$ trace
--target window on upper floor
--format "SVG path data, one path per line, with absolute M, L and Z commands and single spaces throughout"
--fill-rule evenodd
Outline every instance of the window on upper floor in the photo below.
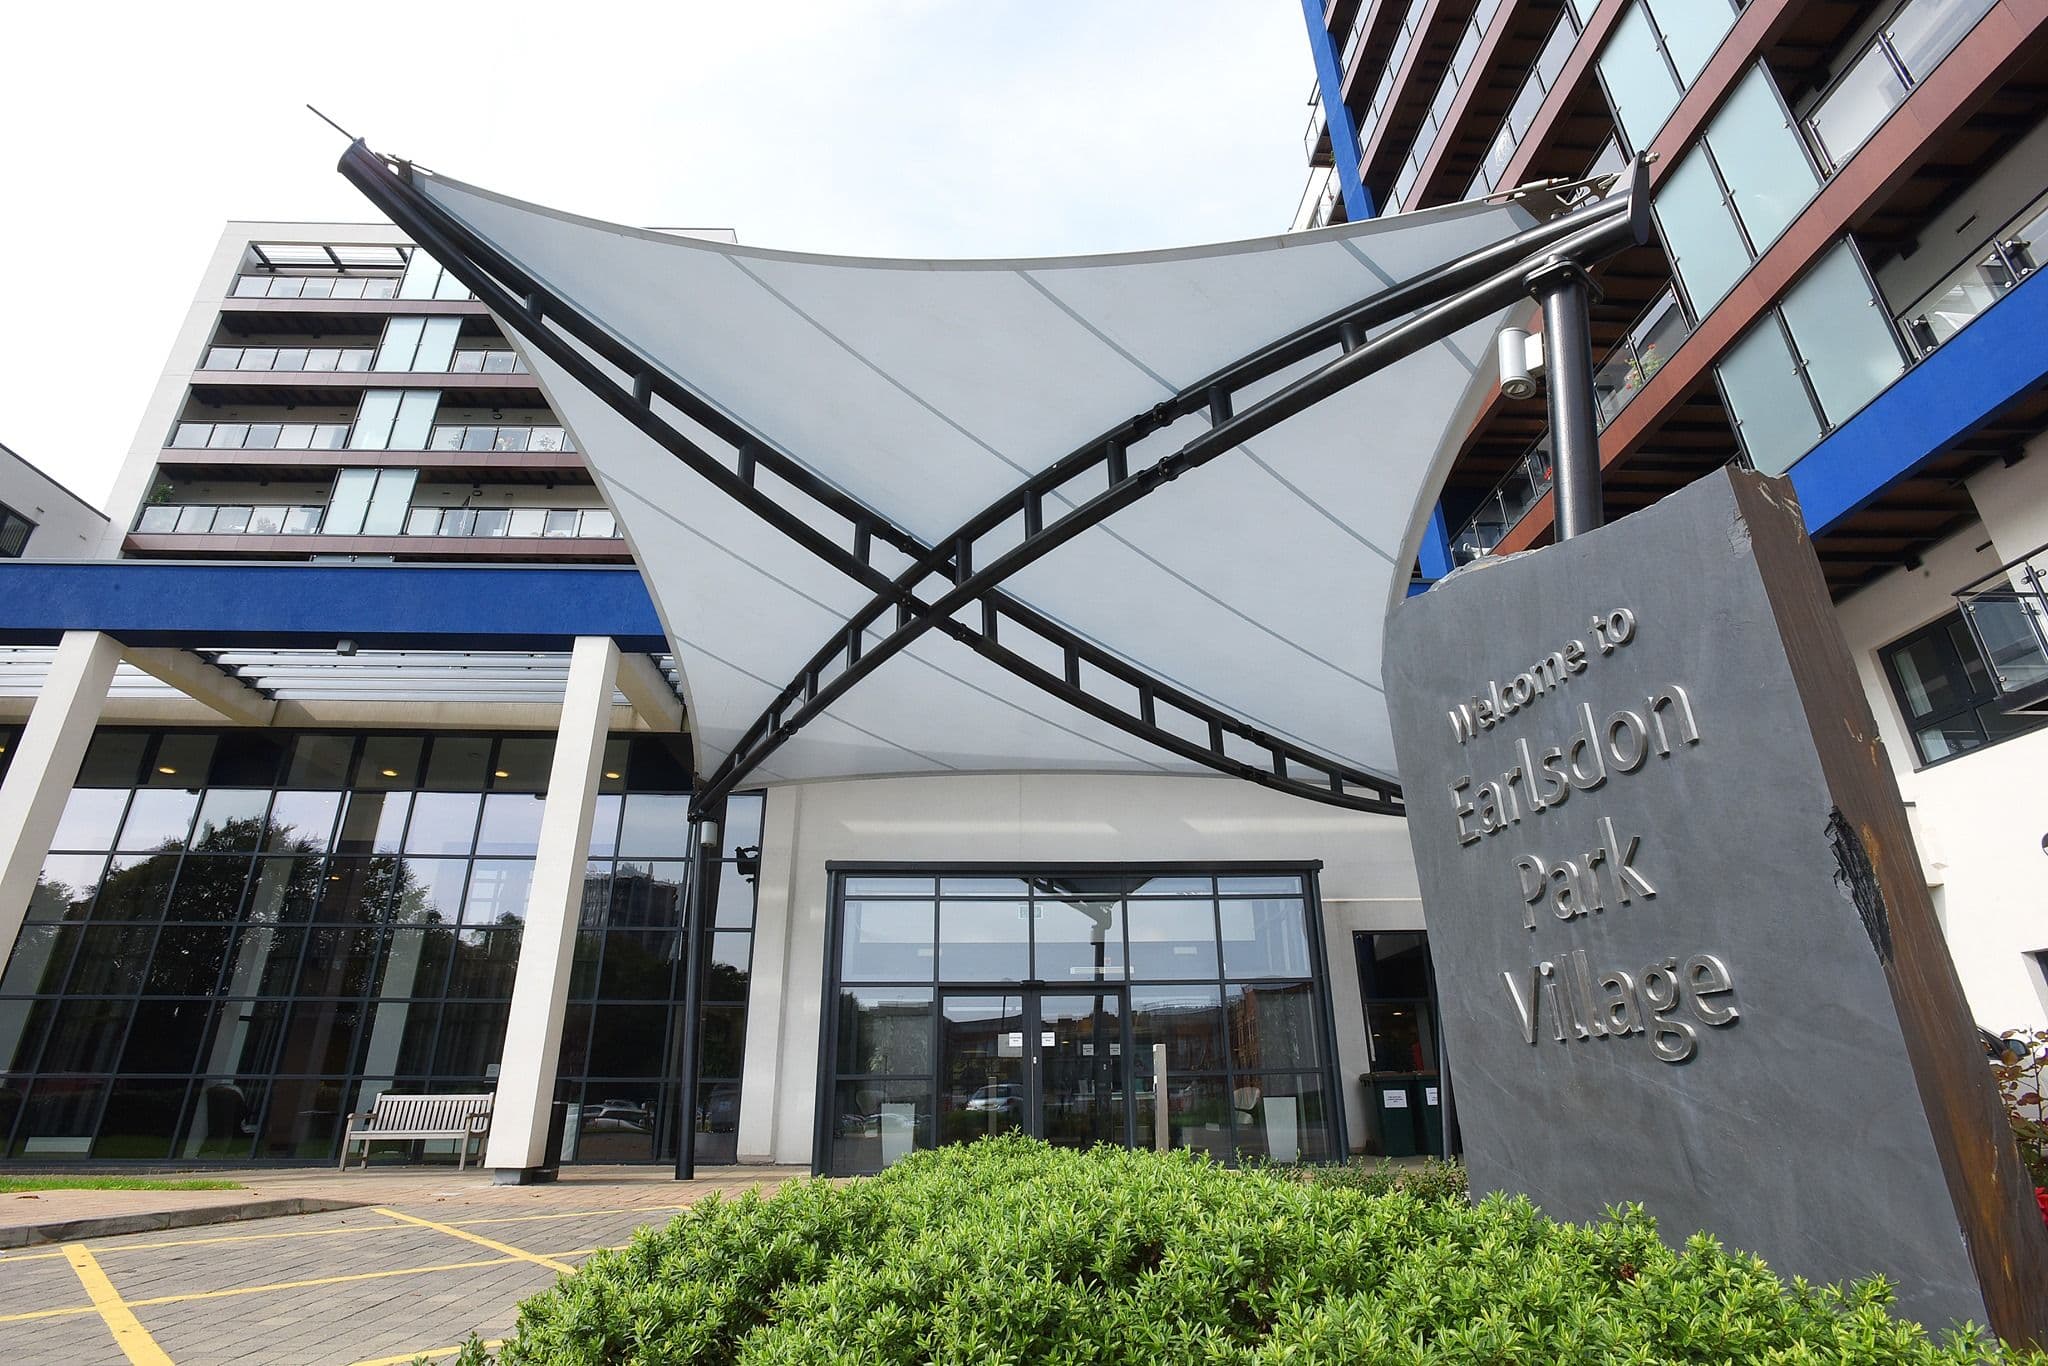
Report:
M 20 558 L 24 552 L 29 538 L 36 524 L 4 504 L 0 504 L 0 558 Z
M 414 248 L 397 291 L 397 297 L 403 299 L 467 300 L 472 296 L 465 286 L 423 250 Z
M 339 471 L 321 529 L 323 534 L 387 536 L 402 535 L 418 472 L 413 469 L 344 469 Z
M 441 393 L 436 390 L 370 389 L 364 395 L 349 437 L 348 448 L 362 450 L 424 450 L 429 437 Z
M 1636 0 L 1614 25 L 1595 65 L 1620 125 L 1634 148 L 1648 148 L 1686 90 L 1694 82 L 1734 21 L 1739 7 L 1730 0 Z
M 1758 64 L 1734 87 L 1696 145 L 1674 167 L 1656 194 L 1655 209 L 1662 238 L 1696 320 L 1709 312 L 1806 205 L 1818 189 L 1820 178 L 1767 69 Z
M 407 372 L 440 373 L 448 371 L 461 328 L 461 319 L 450 317 L 399 317 L 389 322 L 371 368 L 379 372 Z
M 1751 465 L 1766 474 L 1782 474 L 1826 434 L 1858 411 L 1902 373 L 1906 362 L 1893 323 L 1852 242 L 1845 240 L 1835 245 L 1717 361 L 1716 370 L 1729 411 Z
M 1878 654 L 1905 725 L 1912 737 L 1919 767 L 1934 764 L 2040 727 L 2048 717 L 2005 712 L 1998 703 L 1998 690 L 1959 609 L 1881 649 Z

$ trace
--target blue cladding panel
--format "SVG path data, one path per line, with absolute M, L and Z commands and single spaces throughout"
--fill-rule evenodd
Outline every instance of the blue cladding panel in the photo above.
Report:
M 1453 568 L 1447 525 L 1440 502 L 1434 507 L 1419 548 L 1418 561 L 1423 579 L 1433 582 L 1447 576 Z
M 2048 348 L 2040 340 L 2048 334 L 2048 270 L 2032 275 L 1821 442 L 1789 471 L 1810 530 L 1816 535 L 1864 505 L 1926 460 L 1973 432 L 2015 400 L 2048 381 Z
M 328 647 L 347 637 L 366 648 L 563 649 L 578 636 L 611 636 L 628 651 L 664 652 L 670 648 L 651 600 L 636 569 L 409 565 L 335 565 L 126 561 L 70 562 L 0 561 L 0 644 L 50 643 L 67 630 L 103 630 L 130 645 Z
M 1301 0 L 1331 143 L 1335 172 L 1343 192 L 1348 221 L 1362 222 L 1375 216 L 1375 208 L 1360 176 L 1361 150 L 1357 140 L 1355 124 L 1342 100 L 1343 71 L 1334 38 L 1326 26 L 1323 0 Z

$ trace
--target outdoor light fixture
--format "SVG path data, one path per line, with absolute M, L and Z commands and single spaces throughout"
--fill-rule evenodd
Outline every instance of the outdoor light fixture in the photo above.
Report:
M 619 780 L 622 776 L 620 772 L 616 771 L 606 771 L 603 776 L 609 780 Z
M 1515 400 L 1529 399 L 1539 392 L 1544 369 L 1543 344 L 1541 336 L 1531 336 L 1524 328 L 1502 327 L 1497 334 L 1497 352 L 1500 377 L 1500 391 L 1504 397 Z
M 340 656 L 354 656 L 357 652 L 357 642 L 352 638 L 342 638 L 336 642 L 335 651 Z
M 175 775 L 177 770 L 174 766 L 166 765 L 161 765 L 157 767 L 157 772 L 164 775 Z
M 760 869 L 761 851 L 758 845 L 736 847 L 734 851 L 736 872 L 750 884 L 755 884 Z
M 381 776 L 388 778 L 395 778 L 399 776 L 397 770 L 388 768 L 381 770 Z
M 494 777 L 498 779 L 506 779 L 511 776 L 508 770 L 499 769 L 494 771 Z

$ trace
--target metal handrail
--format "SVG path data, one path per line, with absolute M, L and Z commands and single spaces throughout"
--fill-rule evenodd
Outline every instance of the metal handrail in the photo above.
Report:
M 2041 566 L 2048 563 L 2048 543 L 2003 564 L 1956 590 L 1953 594 L 1974 641 L 2002 696 L 2036 693 L 2048 682 L 2048 575 Z M 2003 628 L 1995 636 L 1986 629 L 1988 619 L 1995 618 Z

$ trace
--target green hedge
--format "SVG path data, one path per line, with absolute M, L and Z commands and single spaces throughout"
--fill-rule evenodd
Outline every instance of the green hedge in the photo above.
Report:
M 1659 1243 L 1651 1218 L 1631 1208 L 1587 1227 L 1551 1222 L 1522 1199 L 1467 1200 L 1296 1179 L 1285 1172 L 1232 1172 L 1190 1156 L 1100 1149 L 1080 1154 L 1011 1138 L 913 1155 L 878 1177 L 845 1183 L 793 1182 L 770 1199 L 707 1200 L 662 1229 L 648 1229 L 526 1303 L 499 1359 L 511 1363 L 1239 1362 L 1771 1361 L 1970 1362 L 1988 1359 L 1962 1332 L 1940 1343 L 1886 1312 L 1890 1294 L 1879 1280 L 1837 1290 L 1778 1280 L 1761 1262 L 1697 1235 L 1678 1253 Z

